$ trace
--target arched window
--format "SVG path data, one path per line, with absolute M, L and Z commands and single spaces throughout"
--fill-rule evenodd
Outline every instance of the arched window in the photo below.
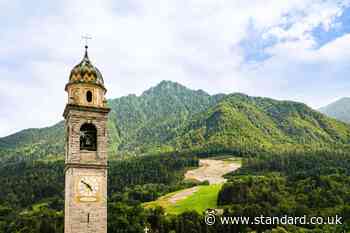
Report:
M 97 131 L 95 125 L 88 123 L 86 123 L 82 125 L 80 129 L 80 150 L 84 150 L 95 151 L 97 150 Z
M 92 92 L 91 91 L 87 91 L 86 95 L 86 99 L 88 102 L 92 102 Z

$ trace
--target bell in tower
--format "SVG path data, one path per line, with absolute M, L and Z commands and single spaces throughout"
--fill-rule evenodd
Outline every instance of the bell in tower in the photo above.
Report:
M 97 147 L 96 142 L 97 141 L 96 138 L 97 137 L 96 132 L 96 127 L 92 124 L 83 124 L 80 130 L 80 150 L 83 150 L 96 151 Z

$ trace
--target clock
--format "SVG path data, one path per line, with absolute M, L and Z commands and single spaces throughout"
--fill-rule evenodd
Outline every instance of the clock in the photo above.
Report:
M 99 200 L 100 182 L 98 177 L 94 176 L 83 176 L 77 179 L 77 184 L 78 200 L 81 202 L 95 202 Z

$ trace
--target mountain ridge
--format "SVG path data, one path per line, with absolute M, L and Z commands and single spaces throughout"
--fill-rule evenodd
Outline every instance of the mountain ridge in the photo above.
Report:
M 350 140 L 350 130 L 348 125 L 325 116 L 302 103 L 290 101 L 282 101 L 274 100 L 269 98 L 255 97 L 239 94 L 230 94 L 215 106 L 210 109 L 203 115 L 196 118 L 186 126 L 178 137 L 178 144 L 198 149 L 203 152 L 203 148 L 209 148 L 209 152 L 212 150 L 217 151 L 221 150 L 230 152 L 232 148 L 243 148 L 256 150 L 258 149 L 262 150 L 276 148 L 285 148 L 292 145 L 297 146 L 302 145 L 314 148 L 339 144 L 348 144 Z
M 130 95 L 108 100 L 111 111 L 108 122 L 109 136 L 109 154 L 113 157 L 120 155 L 137 155 L 147 153 L 160 153 L 174 151 L 204 152 L 213 151 L 224 151 L 238 152 L 246 150 L 267 150 L 277 147 L 301 147 L 308 146 L 317 147 L 338 144 L 348 144 L 350 140 L 350 129 L 348 125 L 325 116 L 302 103 L 290 101 L 283 101 L 262 97 L 253 97 L 240 93 L 211 95 L 202 90 L 192 90 L 180 84 L 169 81 L 163 81 L 157 85 L 148 89 L 138 96 Z M 13 155 L 34 157 L 32 158 L 60 157 L 63 153 L 63 120 L 53 126 L 40 129 L 27 129 L 0 139 L 0 162 L 3 157 L 9 158 Z

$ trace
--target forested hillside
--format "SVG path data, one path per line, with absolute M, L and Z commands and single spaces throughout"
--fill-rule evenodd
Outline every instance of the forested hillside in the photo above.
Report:
M 327 117 L 303 104 L 289 101 L 279 101 L 267 98 L 253 97 L 242 94 L 233 94 L 227 96 L 216 105 L 197 115 L 188 122 L 173 142 L 179 147 L 202 154 L 209 153 L 217 154 L 222 152 L 227 153 L 250 154 L 263 151 L 284 150 L 327 148 L 341 148 L 350 142 L 350 126 L 346 124 Z
M 152 232 L 167 233 L 209 232 L 213 233 L 234 232 L 262 232 L 266 233 L 277 232 L 321 232 L 325 233 L 346 232 L 350 231 L 350 182 L 349 178 L 350 164 L 350 157 L 348 153 L 331 151 L 317 152 L 271 154 L 267 153 L 244 159 L 242 169 L 237 172 L 226 176 L 229 180 L 222 188 L 219 194 L 218 204 L 224 211 L 223 216 L 243 216 L 252 218 L 256 216 L 305 216 L 332 217 L 337 215 L 342 217 L 342 224 L 307 224 L 303 225 L 253 224 L 231 224 L 225 225 L 217 223 L 212 226 L 205 225 L 204 214 L 193 211 L 185 212 L 179 215 L 168 215 L 162 208 L 145 209 L 139 204 L 156 199 L 160 196 L 176 190 L 193 186 L 195 184 L 182 182 L 183 175 L 186 168 L 198 166 L 198 160 L 194 157 L 187 155 L 168 154 L 164 156 L 145 156 L 110 162 L 108 188 L 108 233 L 118 233 L 122 228 L 125 232 L 134 233 L 143 233 L 145 226 L 152 228 Z M 22 162 L 0 167 L 2 189 L 0 189 L 0 232 L 9 233 L 63 233 L 63 211 L 64 207 L 63 194 L 64 187 L 63 160 L 43 162 Z
M 5 161 L 10 162 L 16 162 L 24 160 L 36 160 L 42 158 L 52 158 L 62 157 L 64 148 L 64 122 L 62 121 L 51 127 L 44 128 L 38 129 L 27 129 L 6 137 L 0 139 L 0 163 Z
M 217 95 L 211 96 L 203 91 L 193 91 L 179 84 L 168 81 L 164 81 L 146 91 L 141 96 L 131 95 L 115 99 L 109 100 L 108 103 L 111 108 L 108 125 L 109 131 L 109 144 L 110 158 L 115 155 L 136 154 L 140 154 L 145 152 L 166 151 L 174 150 L 163 143 L 175 134 L 180 126 L 195 114 L 205 110 L 209 107 L 214 105 L 225 95 Z M 24 130 L 12 135 L 0 139 L 0 161 L 5 159 L 15 161 L 26 159 L 34 159 L 52 157 L 60 157 L 63 153 L 63 121 L 54 126 L 41 129 L 32 129 Z
M 0 166 L 0 181 L 1 185 L 0 194 L 0 233 L 63 233 L 64 187 L 64 160 L 58 160 L 56 161 L 26 161 Z M 109 231 L 112 232 L 113 227 L 122 228 L 124 223 L 128 223 L 129 229 L 133 228 L 135 230 L 129 232 L 142 232 L 144 227 L 144 220 L 136 221 L 136 219 L 142 212 L 139 204 L 142 202 L 153 200 L 166 193 L 180 189 L 189 187 L 195 184 L 188 182 L 182 182 L 184 172 L 186 168 L 198 166 L 198 160 L 194 157 L 171 154 L 165 156 L 152 156 L 131 158 L 123 160 L 109 162 L 108 196 L 109 204 L 109 217 L 111 217 Z M 128 221 L 132 221 L 131 215 L 127 219 L 125 214 L 129 209 L 133 209 L 135 215 L 135 222 L 129 225 Z M 118 214 L 118 218 L 112 218 L 114 214 Z M 140 213 L 136 212 L 140 209 Z
M 325 116 L 303 104 L 289 101 L 278 101 L 273 99 L 247 96 L 243 94 L 219 95 L 210 95 L 201 90 L 195 91 L 173 82 L 165 81 L 149 89 L 139 96 L 131 95 L 108 101 L 111 111 L 108 124 L 109 132 L 109 152 L 110 158 L 131 155 L 136 155 L 174 151 L 182 151 L 199 154 L 222 153 L 232 152 L 238 154 L 248 154 L 260 151 L 310 149 L 323 147 L 327 148 L 331 146 L 336 148 L 343 147 L 350 142 L 350 126 L 346 124 Z M 51 127 L 39 129 L 29 129 L 0 139 L 0 161 L 19 161 L 25 159 L 58 159 L 63 153 L 63 121 Z
M 203 91 L 193 91 L 179 84 L 168 81 L 163 81 L 155 87 L 153 87 L 146 91 L 140 96 L 131 95 L 109 101 L 109 104 L 112 109 L 110 116 L 111 118 L 112 132 L 115 132 L 116 136 L 110 135 L 116 139 L 111 142 L 118 146 L 118 150 L 122 150 L 133 151 L 141 153 L 159 148 L 162 152 L 168 148 L 163 144 L 177 133 L 178 129 L 189 119 L 194 115 L 207 109 L 211 106 L 215 105 L 225 95 L 217 95 L 211 96 Z
M 226 176 L 230 181 L 225 184 L 219 194 L 218 204 L 223 205 L 228 207 L 225 214 L 229 216 L 244 216 L 253 217 L 262 215 L 265 216 L 294 216 L 321 217 L 326 220 L 335 216 L 341 216 L 341 224 L 330 223 L 320 224 L 307 224 L 296 226 L 289 225 L 279 226 L 277 224 L 269 225 L 239 224 L 230 227 L 237 232 L 246 232 L 250 230 L 262 231 L 273 228 L 279 228 L 279 232 L 349 232 L 350 222 L 350 157 L 349 153 L 329 151 L 315 152 L 311 152 L 279 154 L 264 154 L 244 160 L 243 166 L 239 173 Z

